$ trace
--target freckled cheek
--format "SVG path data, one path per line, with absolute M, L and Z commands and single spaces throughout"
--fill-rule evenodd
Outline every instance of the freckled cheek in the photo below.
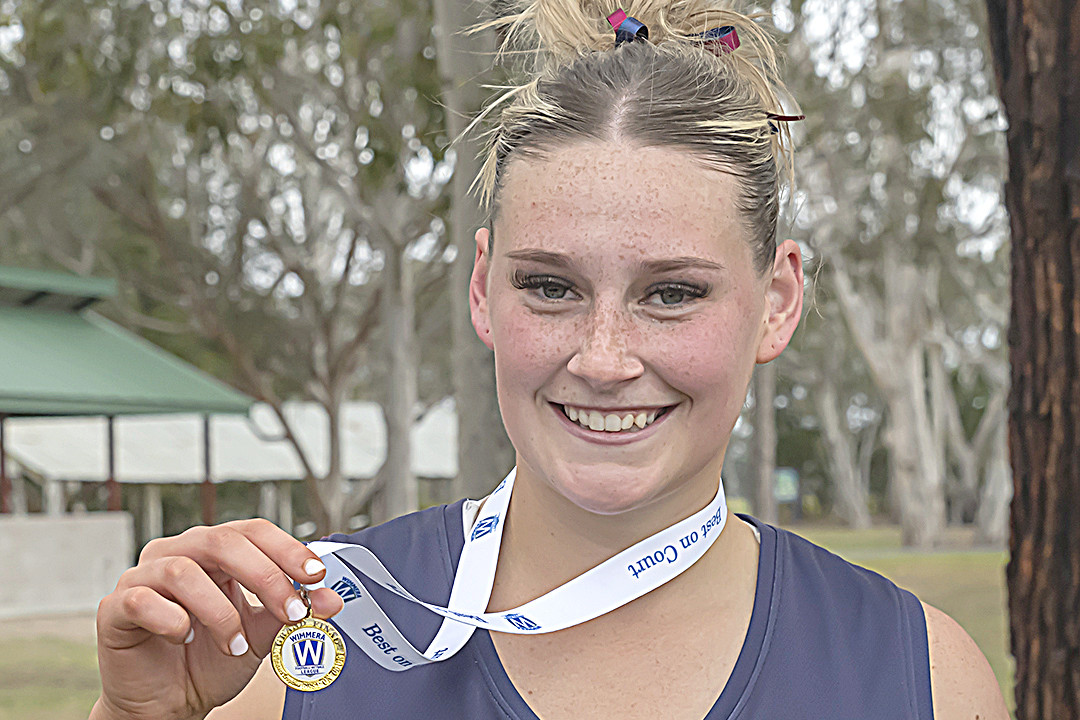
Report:
M 686 328 L 675 337 L 655 338 L 647 341 L 652 366 L 659 370 L 668 384 L 690 397 L 698 405 L 705 404 L 741 408 L 746 393 L 744 384 L 752 367 L 752 361 L 747 359 L 746 346 L 748 341 L 739 330 L 723 323 L 709 322 L 696 327 Z
M 541 381 L 565 366 L 572 356 L 577 325 L 574 321 L 556 317 L 538 315 L 523 307 L 519 306 L 503 312 L 492 318 L 492 326 L 497 368 L 501 375 L 500 381 L 532 383 Z

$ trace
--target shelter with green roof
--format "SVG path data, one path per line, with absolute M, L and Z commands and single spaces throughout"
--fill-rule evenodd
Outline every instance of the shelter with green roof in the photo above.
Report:
M 4 419 L 16 416 L 102 416 L 110 419 L 108 436 L 110 467 L 114 456 L 111 418 L 120 415 L 196 413 L 208 418 L 212 414 L 246 414 L 254 400 L 92 311 L 91 306 L 118 293 L 115 280 L 0 266 L 0 491 L 3 512 L 10 512 L 10 486 L 4 448 Z M 109 509 L 120 510 L 120 490 L 110 470 Z M 208 481 L 205 490 L 213 493 Z

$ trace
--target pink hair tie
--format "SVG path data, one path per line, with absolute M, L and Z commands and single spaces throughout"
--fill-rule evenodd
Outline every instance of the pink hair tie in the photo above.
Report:
M 614 30 L 616 35 L 616 46 L 626 42 L 632 42 L 638 40 L 647 40 L 649 35 L 647 26 L 636 19 L 627 15 L 623 9 L 619 8 L 608 16 L 607 20 Z
M 740 42 L 735 26 L 721 26 L 723 27 L 714 28 L 699 34 L 700 41 L 704 47 L 714 54 L 719 56 L 721 52 L 726 53 L 732 52 L 740 46 Z

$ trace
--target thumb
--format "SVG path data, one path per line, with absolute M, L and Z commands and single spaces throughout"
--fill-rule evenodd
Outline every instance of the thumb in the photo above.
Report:
M 344 606 L 344 601 L 338 593 L 328 588 L 320 588 L 310 592 L 309 597 L 315 617 L 326 619 L 332 617 L 341 611 Z

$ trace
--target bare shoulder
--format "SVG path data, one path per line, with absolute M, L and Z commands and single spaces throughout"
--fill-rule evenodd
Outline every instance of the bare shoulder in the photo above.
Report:
M 935 720 L 1008 720 L 1009 715 L 997 681 L 987 661 L 975 643 L 962 627 L 942 611 L 923 603 L 927 628 L 934 715 Z
M 241 720 L 282 718 L 286 693 L 285 686 L 277 677 L 267 656 L 263 661 L 250 682 L 234 699 L 222 706 L 215 709 L 207 716 L 207 720 Z

